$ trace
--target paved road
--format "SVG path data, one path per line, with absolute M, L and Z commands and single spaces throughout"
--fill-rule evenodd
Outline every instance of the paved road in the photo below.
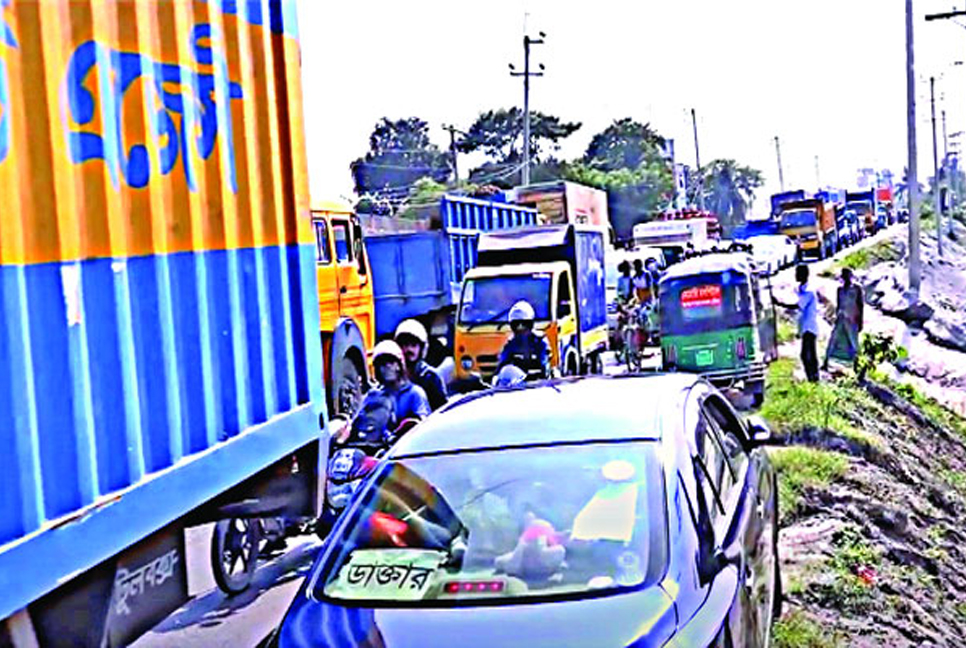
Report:
M 244 648 L 254 646 L 279 623 L 310 568 L 320 546 L 320 542 L 313 537 L 289 538 L 287 554 L 261 564 L 248 591 L 233 597 L 228 597 L 215 587 L 208 556 L 212 524 L 189 530 L 186 536 L 187 562 L 189 577 L 189 592 L 194 598 L 133 644 L 131 648 L 155 648 L 176 646 L 180 648 Z

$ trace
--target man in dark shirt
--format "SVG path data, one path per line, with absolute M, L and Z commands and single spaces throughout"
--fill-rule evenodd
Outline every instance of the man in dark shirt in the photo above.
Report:
M 433 411 L 443 406 L 447 401 L 448 397 L 446 387 L 441 378 L 433 368 L 428 365 L 424 360 L 428 344 L 428 335 L 422 324 L 415 320 L 409 319 L 400 323 L 396 330 L 394 338 L 401 348 L 406 361 L 406 368 L 411 381 L 422 388 L 426 395 Z
M 511 308 L 508 319 L 514 335 L 506 344 L 501 352 L 498 367 L 498 371 L 507 365 L 515 365 L 527 373 L 529 378 L 543 379 L 551 377 L 550 364 L 550 351 L 549 346 L 545 338 L 534 331 L 535 313 L 532 306 L 528 302 L 520 300 Z

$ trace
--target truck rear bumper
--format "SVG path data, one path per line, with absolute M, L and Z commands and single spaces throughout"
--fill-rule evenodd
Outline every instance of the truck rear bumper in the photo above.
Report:
M 0 619 L 4 619 L 59 586 L 126 549 L 263 469 L 308 444 L 323 438 L 314 404 L 309 404 L 250 429 L 238 436 L 145 479 L 134 486 L 95 504 L 68 518 L 54 521 L 35 533 L 0 547 Z

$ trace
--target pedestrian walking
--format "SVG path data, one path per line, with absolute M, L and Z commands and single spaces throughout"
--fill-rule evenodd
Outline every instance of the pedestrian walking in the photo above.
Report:
M 823 367 L 827 371 L 830 358 L 848 364 L 853 363 L 858 352 L 859 346 L 859 334 L 863 327 L 864 305 L 864 294 L 862 288 L 853 281 L 853 274 L 851 268 L 843 268 L 841 275 L 842 285 L 838 288 L 835 321 L 830 340 L 826 350 L 826 355 Z
M 817 295 L 809 282 L 809 266 L 800 263 L 796 268 L 795 274 L 798 285 L 796 292 L 798 299 L 797 304 L 787 304 L 775 300 L 777 304 L 787 309 L 797 311 L 798 333 L 801 340 L 801 358 L 807 378 L 810 382 L 819 382 L 819 364 L 817 352 L 818 320 L 818 302 Z

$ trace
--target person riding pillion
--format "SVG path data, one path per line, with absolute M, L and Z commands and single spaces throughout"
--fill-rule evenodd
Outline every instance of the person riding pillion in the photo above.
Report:
M 423 389 L 409 380 L 405 367 L 405 358 L 402 350 L 396 342 L 391 340 L 384 340 L 376 345 L 372 352 L 373 365 L 376 378 L 380 386 L 369 391 L 360 408 L 364 411 L 367 401 L 389 397 L 394 407 L 393 426 L 397 425 L 408 418 L 422 419 L 430 414 L 431 410 L 427 396 Z
M 527 373 L 529 377 L 546 378 L 551 377 L 550 362 L 550 349 L 545 337 L 534 331 L 535 313 L 533 308 L 527 301 L 521 300 L 514 304 L 509 313 L 508 319 L 513 335 L 501 351 L 497 371 L 508 365 L 515 365 Z
M 400 323 L 395 332 L 394 338 L 404 354 L 406 368 L 410 380 L 424 391 L 428 399 L 430 407 L 434 411 L 443 406 L 447 401 L 448 397 L 446 387 L 441 377 L 425 360 L 428 344 L 428 336 L 426 330 L 421 323 L 411 318 Z

